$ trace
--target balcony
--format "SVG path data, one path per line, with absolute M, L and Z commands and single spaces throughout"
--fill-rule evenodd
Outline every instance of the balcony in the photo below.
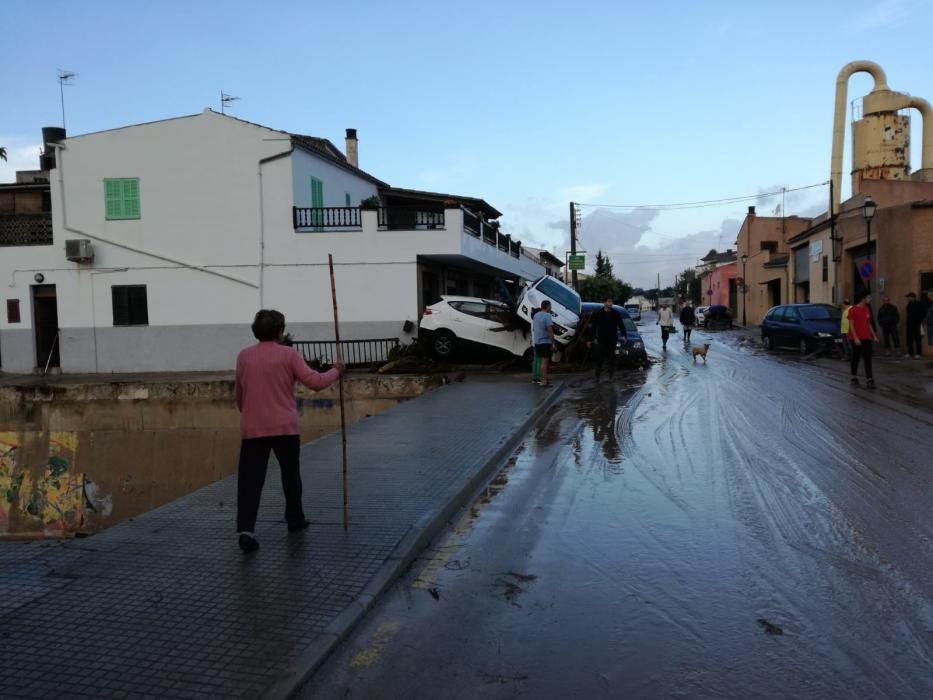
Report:
M 16 215 L 0 215 L 0 247 L 49 245 L 53 243 L 51 214 L 18 214 Z

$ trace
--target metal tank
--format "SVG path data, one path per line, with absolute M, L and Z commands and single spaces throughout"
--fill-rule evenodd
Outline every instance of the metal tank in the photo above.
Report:
M 910 116 L 886 111 L 867 115 L 852 123 L 852 190 L 854 194 L 861 190 L 862 181 L 866 179 L 901 180 L 910 180 Z

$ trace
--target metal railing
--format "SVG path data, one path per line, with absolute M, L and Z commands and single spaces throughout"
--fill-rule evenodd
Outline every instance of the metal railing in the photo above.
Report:
M 442 207 L 432 208 L 416 205 L 393 205 L 379 208 L 378 225 L 393 230 L 410 230 L 422 228 L 431 229 L 443 228 L 445 224 L 445 213 Z
M 308 228 L 318 229 L 331 228 L 362 228 L 360 207 L 317 207 L 313 208 L 293 207 L 293 223 L 295 229 Z
M 53 244 L 52 218 L 50 214 L 26 215 L 20 214 L 18 215 L 0 215 L 0 246 L 18 246 L 49 245 Z
M 465 232 L 502 251 L 516 258 L 520 257 L 522 253 L 522 247 L 520 243 L 512 240 L 511 235 L 500 232 L 498 224 L 486 221 L 480 216 L 466 209 L 463 209 L 463 226 Z
M 391 352 L 400 346 L 399 338 L 386 338 L 382 339 L 373 339 L 341 341 L 340 346 L 345 364 L 349 367 L 370 367 L 383 364 L 388 361 Z M 326 341 L 292 341 L 292 345 L 301 355 L 306 362 L 312 363 L 317 361 L 324 365 L 332 365 L 337 360 L 337 342 L 332 340 Z

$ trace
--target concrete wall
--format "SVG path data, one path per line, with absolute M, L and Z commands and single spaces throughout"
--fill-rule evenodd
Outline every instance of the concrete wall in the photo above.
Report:
M 235 473 L 239 446 L 239 415 L 233 403 L 232 379 L 195 382 L 61 384 L 0 388 L 0 537 L 65 536 L 96 531 L 166 503 L 214 481 Z M 440 377 L 350 376 L 345 383 L 347 421 L 351 423 L 417 396 L 439 384 Z M 308 442 L 339 428 L 339 408 L 334 387 L 319 393 L 300 388 L 297 394 L 302 439 Z

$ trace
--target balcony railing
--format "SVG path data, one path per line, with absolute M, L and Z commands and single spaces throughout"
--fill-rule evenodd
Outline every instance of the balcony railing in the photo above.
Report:
M 391 230 L 439 229 L 445 226 L 445 216 L 444 209 L 440 207 L 434 208 L 415 205 L 395 205 L 379 208 L 378 225 Z
M 512 240 L 511 236 L 500 232 L 498 223 L 486 222 L 483 218 L 464 208 L 463 212 L 464 228 L 465 232 L 502 251 L 516 258 L 521 257 L 522 247 L 520 242 Z
M 387 362 L 392 351 L 399 347 L 399 338 L 386 338 L 384 339 L 373 339 L 344 341 L 340 343 L 343 359 L 348 367 L 369 367 L 383 364 Z M 292 344 L 306 362 L 311 363 L 319 362 L 323 365 L 333 365 L 337 358 L 337 341 L 329 340 L 327 341 L 292 341 Z
M 327 228 L 362 228 L 360 207 L 325 207 L 311 208 L 293 207 L 293 221 L 295 229 L 310 228 L 321 230 Z
M 0 246 L 18 246 L 51 245 L 53 241 L 51 216 L 47 214 L 25 215 L 19 214 L 17 215 L 0 215 Z

